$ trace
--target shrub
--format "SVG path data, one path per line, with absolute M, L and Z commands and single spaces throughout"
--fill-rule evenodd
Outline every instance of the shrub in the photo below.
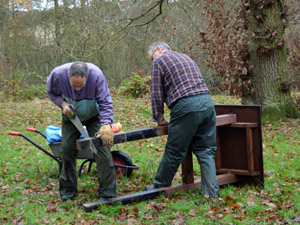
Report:
M 128 95 L 134 97 L 142 97 L 145 95 L 150 93 L 150 82 L 151 78 L 149 73 L 145 76 L 144 76 L 140 73 L 133 72 L 131 77 L 122 81 L 122 83 L 120 89 L 119 89 L 121 94 Z
M 35 98 L 43 98 L 47 96 L 45 83 L 42 78 L 38 75 L 34 73 L 18 73 L 18 74 L 11 75 L 9 79 L 4 79 L 2 82 L 2 88 L 1 86 L 2 91 L 0 95 L 1 98 L 4 98 L 8 100 L 31 100 Z

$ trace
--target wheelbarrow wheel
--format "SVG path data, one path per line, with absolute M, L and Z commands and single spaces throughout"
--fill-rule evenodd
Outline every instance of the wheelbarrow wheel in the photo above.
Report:
M 133 170 L 132 168 L 125 168 L 119 167 L 116 165 L 127 166 L 132 166 L 132 161 L 128 155 L 121 151 L 111 151 L 112 155 L 113 161 L 116 166 L 116 177 L 118 178 L 121 176 L 125 176 L 129 177 L 132 174 Z

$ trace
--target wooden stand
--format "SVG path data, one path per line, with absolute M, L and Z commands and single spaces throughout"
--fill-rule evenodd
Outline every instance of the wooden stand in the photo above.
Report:
M 261 117 L 261 111 L 259 106 L 231 106 L 215 105 L 217 114 L 220 115 L 230 113 L 237 115 L 237 122 L 222 126 L 217 127 L 217 142 L 216 163 L 217 173 L 222 174 L 229 173 L 237 175 L 239 179 L 238 184 L 259 185 L 264 186 L 263 165 L 262 142 Z
M 222 105 L 216 105 L 217 120 L 216 124 L 217 128 L 217 146 L 216 159 L 217 178 L 219 186 L 230 184 L 264 185 L 261 125 L 260 106 L 244 106 Z M 145 191 L 123 196 L 110 199 L 106 201 L 83 204 L 85 211 L 90 211 L 97 208 L 101 204 L 105 204 L 109 205 L 119 202 L 123 204 L 127 204 L 155 198 L 160 195 L 168 196 L 180 190 L 185 191 L 195 190 L 201 186 L 201 180 L 194 181 L 193 172 L 193 162 L 191 149 L 188 153 L 182 164 L 182 172 L 183 184 L 149 191 Z M 156 127 L 114 134 L 114 144 L 122 143 L 160 136 L 167 135 L 167 126 L 163 127 Z M 102 145 L 101 139 L 89 138 L 87 139 L 81 139 L 77 140 L 77 149 L 82 150 L 88 148 L 91 141 L 97 146 Z

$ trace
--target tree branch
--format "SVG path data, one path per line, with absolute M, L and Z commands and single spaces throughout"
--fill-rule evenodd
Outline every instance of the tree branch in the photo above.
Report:
M 112 38 L 114 38 L 114 37 L 127 29 L 137 27 L 145 26 L 149 24 L 162 14 L 162 6 L 165 0 L 157 0 L 157 2 L 151 7 L 143 13 L 135 17 L 130 19 L 130 20 L 127 24 L 122 27 L 117 31 L 107 38 L 105 42 L 98 48 L 94 49 L 95 52 L 89 55 L 87 55 L 80 58 L 88 58 L 94 56 L 105 47 Z M 151 18 L 145 22 L 144 23 L 134 24 L 133 23 L 138 20 L 144 17 L 145 16 L 157 7 L 159 7 L 159 11 Z M 76 59 L 78 58 L 74 56 L 66 49 L 64 49 L 64 52 L 68 55 L 74 59 Z
M 192 24 L 197 30 L 199 33 L 201 31 L 199 27 L 197 25 L 193 20 L 191 16 L 184 7 L 185 6 L 181 6 L 176 0 L 176 5 L 184 11 L 190 20 Z

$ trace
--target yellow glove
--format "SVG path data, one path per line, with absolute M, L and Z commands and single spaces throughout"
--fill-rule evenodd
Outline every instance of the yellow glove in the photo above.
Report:
M 100 129 L 98 133 L 100 134 L 100 137 L 102 141 L 103 145 L 110 147 L 112 147 L 114 139 L 114 135 L 111 130 L 111 127 L 108 123 L 107 125 L 103 125 Z

